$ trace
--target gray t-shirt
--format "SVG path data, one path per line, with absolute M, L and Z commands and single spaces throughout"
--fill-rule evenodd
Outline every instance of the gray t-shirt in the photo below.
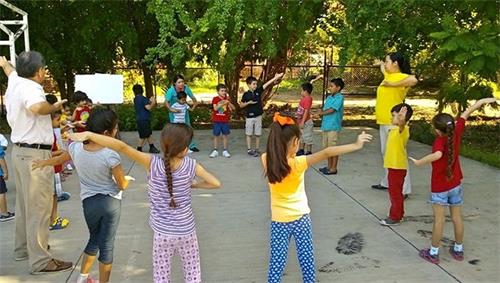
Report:
M 75 166 L 79 177 L 81 190 L 80 194 L 82 201 L 86 198 L 99 194 L 108 195 L 121 200 L 122 196 L 122 192 L 112 178 L 112 169 L 121 163 L 120 155 L 116 152 L 108 148 L 104 148 L 97 151 L 88 151 L 83 148 L 83 143 L 79 142 L 74 142 L 69 145 L 68 150 Z

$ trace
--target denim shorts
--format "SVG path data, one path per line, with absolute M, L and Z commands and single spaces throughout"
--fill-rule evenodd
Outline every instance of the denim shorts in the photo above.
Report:
M 213 127 L 213 135 L 216 136 L 224 135 L 228 135 L 230 134 L 230 130 L 229 123 L 223 122 L 214 122 Z
M 431 192 L 430 196 L 429 203 L 447 206 L 451 206 L 462 205 L 463 203 L 463 189 L 461 184 L 456 187 L 450 190 L 443 192 L 437 193 L 433 193 Z

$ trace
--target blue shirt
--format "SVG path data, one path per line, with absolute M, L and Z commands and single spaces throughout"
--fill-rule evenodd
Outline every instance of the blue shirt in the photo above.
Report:
M 0 159 L 4 159 L 5 155 L 5 152 L 3 146 L 0 146 Z M 4 176 L 4 174 L 2 169 L 0 166 L 0 176 Z
M 136 115 L 136 119 L 141 121 L 145 120 L 149 120 L 151 114 L 149 110 L 145 108 L 145 106 L 150 104 L 150 102 L 147 98 L 142 95 L 136 95 L 134 99 L 134 106 Z
M 323 116 L 322 120 L 321 129 L 323 131 L 339 131 L 342 129 L 342 125 L 344 106 L 344 98 L 341 93 L 337 93 L 334 95 L 329 95 L 325 101 L 323 108 L 323 112 L 329 109 L 334 109 L 333 113 Z
M 165 101 L 169 103 L 170 106 L 177 102 L 177 93 L 173 85 L 166 91 L 165 96 Z M 184 91 L 187 95 L 189 97 L 193 100 L 195 97 L 191 89 L 186 85 L 184 87 Z M 173 121 L 174 120 L 174 116 L 172 112 L 169 112 L 169 121 Z M 190 122 L 189 115 L 186 115 L 186 124 L 190 126 Z

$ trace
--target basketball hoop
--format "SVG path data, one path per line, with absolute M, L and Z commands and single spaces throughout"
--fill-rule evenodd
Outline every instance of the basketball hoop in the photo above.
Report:
M 13 66 L 15 66 L 16 56 L 15 42 L 24 32 L 24 40 L 25 52 L 30 50 L 29 40 L 28 19 L 28 14 L 24 11 L 11 4 L 4 0 L 0 0 L 0 5 L 5 7 L 22 16 L 22 20 L 8 20 L 0 19 L 0 28 L 4 33 L 8 35 L 8 40 L 0 40 L 0 46 L 9 46 L 10 50 L 10 61 Z M 8 28 L 7 26 L 21 26 L 15 32 Z

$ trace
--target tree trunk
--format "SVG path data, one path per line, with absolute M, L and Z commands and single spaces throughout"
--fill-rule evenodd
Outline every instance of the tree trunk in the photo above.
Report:
M 71 70 L 66 70 L 65 74 L 66 88 L 67 95 L 70 102 L 73 102 L 73 95 L 75 91 L 75 87 L 74 83 L 75 76 Z
M 61 96 L 61 100 L 63 99 L 67 99 L 69 98 L 68 93 L 66 87 L 66 81 L 62 78 L 55 78 L 56 83 L 58 87 Z
M 271 59 L 267 60 L 259 79 L 263 84 L 273 78 L 277 73 L 285 72 L 287 63 L 287 57 L 286 53 L 278 57 Z M 263 108 L 275 93 L 273 90 L 273 84 L 271 86 L 265 89 L 262 98 L 262 102 Z
M 153 96 L 154 96 L 153 86 L 152 73 L 148 66 L 147 66 L 144 64 L 142 64 L 142 69 L 144 80 L 146 97 L 149 98 Z

